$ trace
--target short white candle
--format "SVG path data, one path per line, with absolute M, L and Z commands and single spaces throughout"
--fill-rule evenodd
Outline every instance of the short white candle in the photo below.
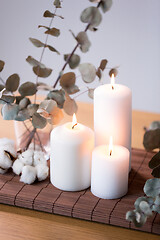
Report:
M 132 110 L 132 97 L 131 90 L 127 87 L 123 85 L 117 84 L 114 83 L 114 75 L 112 75 L 112 80 L 111 84 L 107 84 L 97 87 L 94 92 L 94 119 L 95 141 L 95 145 L 97 146 L 105 144 L 109 144 L 109 137 L 113 135 L 114 143 L 117 145 L 121 145 L 127 148 L 131 153 L 131 132 Z M 130 163 L 130 170 L 131 168 L 131 161 Z
M 127 193 L 128 189 L 128 177 L 129 157 L 129 153 L 128 149 L 122 146 L 114 145 L 112 151 L 109 145 L 102 145 L 95 148 L 92 155 L 92 160 L 91 181 L 91 192 L 96 196 L 100 198 L 107 199 L 114 199 L 119 198 L 123 196 Z
M 94 135 L 93 131 L 89 128 L 79 123 L 76 123 L 75 117 L 74 115 L 73 123 L 69 122 L 61 126 L 59 126 L 52 130 L 51 135 L 51 146 L 50 169 L 50 175 L 51 183 L 56 187 L 62 190 L 67 191 L 79 191 L 90 187 L 91 183 L 91 162 L 92 152 L 94 145 Z

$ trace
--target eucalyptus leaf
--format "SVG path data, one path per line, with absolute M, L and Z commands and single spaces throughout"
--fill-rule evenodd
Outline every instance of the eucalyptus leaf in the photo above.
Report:
M 115 78 L 116 77 L 118 73 L 118 70 L 115 68 L 114 68 L 109 71 L 109 75 L 111 78 L 113 73 Z
M 55 101 L 56 101 L 57 105 L 59 108 L 63 108 L 63 106 L 65 99 L 65 93 L 63 89 L 59 90 L 54 90 L 49 92 L 47 96 L 47 98 L 52 99 Z
M 32 43 L 33 45 L 39 48 L 40 47 L 44 47 L 46 45 L 37 39 L 33 38 L 29 38 L 29 39 Z
M 19 103 L 24 97 L 20 95 L 21 96 L 16 96 L 15 99 L 16 100 L 15 103 L 18 104 L 19 104 Z
M 160 121 L 154 121 L 150 124 L 149 129 L 150 130 L 156 130 L 154 129 L 160 128 Z
M 11 104 L 6 104 L 4 105 L 3 106 L 1 112 L 4 120 L 14 120 L 18 113 L 19 109 L 18 105 L 14 104 L 13 105 Z
M 137 199 L 134 204 L 135 208 L 137 211 L 141 211 L 140 204 L 143 200 L 144 201 L 148 203 L 150 207 L 154 202 L 153 198 L 144 196 L 145 197 L 141 197 L 137 198 Z
M 24 109 L 31 103 L 29 98 L 22 98 L 24 99 L 20 100 L 19 104 L 19 108 L 20 110 Z
M 136 227 L 142 227 L 146 221 L 147 219 L 146 215 L 142 213 L 135 210 L 131 211 L 128 211 L 126 214 L 126 220 L 133 222 Z
M 21 95 L 22 96 L 31 96 L 35 94 L 37 92 L 37 88 L 35 84 L 31 82 L 26 82 L 22 84 L 19 88 L 19 92 Z
M 60 54 L 58 50 L 57 50 L 53 47 L 49 45 L 46 45 L 46 48 L 47 46 L 49 50 L 53 52 L 56 52 L 59 56 Z
M 145 201 L 141 201 L 139 205 L 140 210 L 148 217 L 152 216 L 152 211 L 149 204 Z
M 151 172 L 152 176 L 154 176 L 156 178 L 160 178 L 160 165 L 158 166 L 157 167 L 153 169 L 152 174 Z
M 149 130 L 145 132 L 143 140 L 143 144 L 146 150 L 150 151 L 151 150 L 158 148 L 160 148 L 160 128 L 158 128 L 154 130 Z
M 160 150 L 159 152 L 155 154 L 152 158 L 149 163 L 149 166 L 152 170 L 153 169 L 159 166 L 160 164 Z
M 27 107 L 27 109 L 29 113 L 30 117 L 31 116 L 35 115 L 33 114 L 36 113 L 39 107 L 39 105 L 37 104 L 29 104 Z
M 71 58 L 69 60 L 69 62 L 68 62 L 71 69 L 75 69 L 79 64 L 80 63 L 80 59 L 79 55 L 75 54 L 73 54 Z M 65 54 L 64 56 L 64 60 L 67 61 L 67 60 L 70 55 L 71 54 Z
M 91 45 L 91 43 L 88 38 L 87 33 L 84 31 L 80 32 L 79 32 L 76 38 L 77 42 L 80 44 L 80 48 L 83 53 L 84 51 L 84 53 L 88 51 Z
M 52 18 L 56 15 L 48 10 L 46 10 L 43 15 L 43 17 L 44 17 Z
M 56 106 L 50 114 L 50 119 L 48 119 L 48 122 L 53 125 L 55 125 L 59 124 L 59 122 L 63 119 L 64 115 L 62 111 L 62 110 L 57 107 Z
M 0 60 L 0 72 L 3 70 L 5 63 L 4 61 Z
M 47 84 L 42 82 L 38 82 L 37 85 L 37 90 L 40 90 L 51 91 L 55 89 L 51 86 Z
M 64 88 L 68 88 L 74 85 L 76 80 L 76 77 L 74 72 L 69 72 L 64 74 L 63 74 L 60 79 L 60 86 L 61 84 L 62 88 L 66 89 Z
M 61 8 L 61 1 L 59 0 L 54 0 L 54 3 L 53 3 L 56 8 Z
M 48 30 L 51 28 L 48 27 L 43 25 L 39 25 L 38 28 L 44 28 Z
M 55 101 L 51 99 L 47 100 L 45 100 L 40 103 L 39 108 L 39 109 L 44 110 L 48 113 L 50 114 L 53 110 L 56 106 L 57 108 L 57 104 L 56 101 Z
M 51 72 L 52 74 L 52 69 L 48 68 L 42 68 L 39 66 L 35 66 L 34 68 L 33 66 L 33 71 L 38 77 L 47 78 L 49 75 L 50 77 Z
M 101 0 L 100 2 L 100 6 L 103 12 L 105 13 L 110 10 L 111 7 L 113 2 L 111 1 L 113 0 Z
M 6 101 L 7 103 L 14 103 L 15 100 L 15 97 L 14 96 L 10 96 L 10 95 L 4 95 L 0 98 L 0 104 L 5 104 L 5 102 L 4 101 Z M 4 100 L 4 101 L 3 101 Z
M 97 75 L 100 80 L 102 76 L 102 70 L 99 68 L 101 67 L 99 67 L 96 72 L 96 76 Z
M 83 81 L 87 83 L 90 83 L 94 81 L 96 76 L 96 68 L 94 67 L 95 66 L 89 63 L 84 63 L 79 65 L 79 70 L 81 74 Z
M 79 87 L 77 85 L 73 85 L 67 88 L 65 88 L 65 91 L 70 95 L 74 94 L 80 91 Z
M 19 121 L 24 121 L 28 119 L 30 119 L 30 115 L 28 109 L 23 109 L 21 110 L 20 110 L 14 120 Z
M 149 197 L 155 197 L 160 194 L 160 179 L 158 178 L 153 178 L 155 179 L 150 179 L 146 181 L 144 188 L 144 193 Z
M 152 210 L 158 212 L 160 215 L 160 196 L 158 196 L 155 198 L 154 205 L 152 206 Z
M 6 81 L 6 90 L 10 92 L 13 92 L 17 90 L 19 85 L 20 79 L 18 74 L 12 74 L 11 77 L 10 75 Z
M 99 67 L 103 72 L 104 70 L 105 69 L 108 62 L 107 59 L 102 59 Z
M 40 66 L 41 68 L 45 68 L 45 65 L 35 59 L 31 56 L 28 56 L 26 59 L 26 60 L 30 65 L 35 66 Z
M 94 91 L 95 89 L 94 88 L 90 88 L 89 90 L 88 88 L 88 95 L 92 100 L 94 97 Z
M 38 113 L 34 113 L 32 119 L 32 124 L 34 128 L 42 129 L 46 126 L 47 122 L 47 120 Z
M 45 30 L 45 34 L 47 34 L 57 37 L 60 35 L 60 30 L 56 28 L 50 28 L 52 29 L 49 28 L 46 32 Z
M 73 113 L 76 113 L 78 109 L 78 107 L 74 99 L 70 98 L 70 97 L 67 93 L 66 95 L 66 99 L 63 106 L 64 111 L 69 115 L 73 115 Z
M 84 10 L 83 11 L 80 17 L 81 21 L 85 23 L 89 23 L 92 27 L 96 27 L 101 23 L 102 17 L 100 12 L 98 8 L 96 7 L 89 7 Z

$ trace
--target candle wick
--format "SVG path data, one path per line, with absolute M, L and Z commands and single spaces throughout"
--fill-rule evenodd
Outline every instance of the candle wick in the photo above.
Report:
M 110 157 L 112 154 L 112 150 L 110 150 Z
M 74 128 L 77 124 L 77 123 L 73 125 L 72 128 L 73 130 Z
M 112 90 L 114 90 L 113 84 L 112 86 Z

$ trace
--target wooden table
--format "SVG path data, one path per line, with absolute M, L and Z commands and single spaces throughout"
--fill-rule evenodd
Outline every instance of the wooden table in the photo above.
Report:
M 71 240 L 72 239 L 84 239 L 91 240 L 97 239 L 104 240 L 131 240 L 135 239 L 137 240 L 141 239 L 150 240 L 160 239 L 160 237 L 156 235 L 141 232 L 122 228 L 118 227 L 109 226 L 104 224 L 100 224 L 61 216 L 53 215 L 45 213 L 4 205 L 0 204 L 0 239 L 5 240 L 37 240 L 47 240 L 52 239 L 56 240 L 67 239 Z M 149 113 L 136 111 L 133 111 L 132 136 L 132 147 L 143 148 L 143 143 L 142 145 L 144 131 L 143 128 L 145 126 L 149 126 L 150 123 L 155 120 L 160 120 L 160 114 Z M 79 103 L 79 110 L 77 115 L 78 121 L 93 128 L 93 104 Z M 6 137 L 10 138 L 15 139 L 14 133 L 13 122 L 11 121 L 3 121 L 0 116 L 0 137 Z M 66 116 L 64 121 L 68 121 L 70 117 Z

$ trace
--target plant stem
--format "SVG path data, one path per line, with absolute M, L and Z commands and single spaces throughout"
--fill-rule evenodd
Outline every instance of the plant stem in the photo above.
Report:
M 40 62 L 41 64 L 42 60 L 46 47 L 49 35 L 48 33 L 46 36 L 46 37 L 43 49 L 42 50 L 42 51 L 39 62 Z M 40 69 L 38 66 L 38 70 L 36 80 L 36 84 L 37 86 L 38 82 L 39 76 L 38 78 L 39 70 Z M 52 17 L 50 22 L 49 27 L 50 28 L 53 22 L 54 17 Z M 35 92 L 35 96 L 34 103 L 36 103 L 37 92 L 36 94 Z M 55 10 L 53 14 L 56 14 L 57 8 L 55 8 Z
M 33 139 L 36 132 L 36 128 L 34 128 L 30 134 L 29 138 L 27 142 L 25 150 L 27 150 L 32 141 L 32 139 Z
M 65 69 L 71 58 L 77 49 L 79 45 L 79 43 L 77 43 L 73 50 L 66 60 L 65 64 L 63 66 L 57 78 L 55 84 L 54 82 L 53 88 L 57 88 L 56 87 L 61 77 L 61 71 L 62 73 Z M 84 31 L 84 32 L 88 32 L 87 31 L 89 28 L 91 24 L 89 22 Z M 97 8 L 99 8 L 100 4 L 100 2 L 97 4 Z

